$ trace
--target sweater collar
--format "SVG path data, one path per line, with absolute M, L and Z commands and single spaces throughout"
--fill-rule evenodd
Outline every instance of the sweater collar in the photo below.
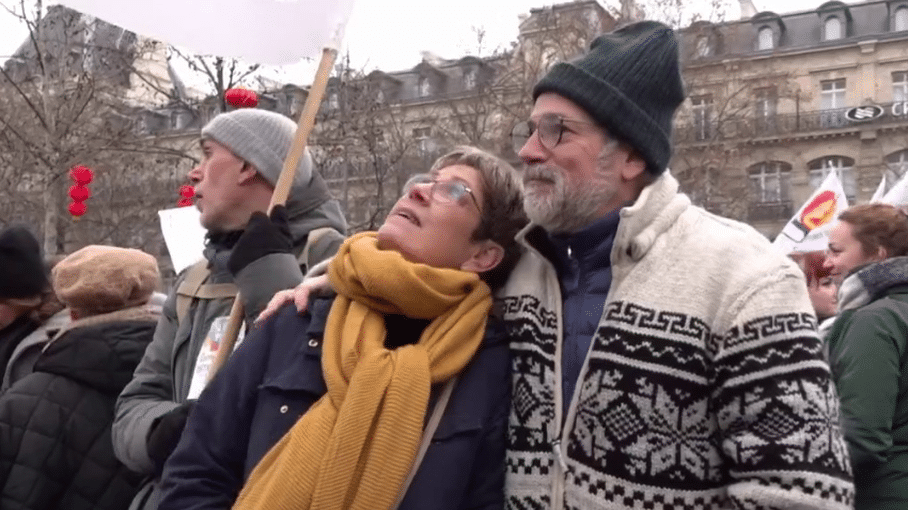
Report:
M 627 256 L 633 261 L 638 261 L 650 250 L 659 236 L 673 225 L 677 219 L 691 204 L 689 198 L 678 191 L 679 187 L 678 181 L 666 170 L 652 183 L 643 189 L 636 201 L 631 206 L 620 209 L 621 218 L 615 242 L 615 251 L 617 258 Z

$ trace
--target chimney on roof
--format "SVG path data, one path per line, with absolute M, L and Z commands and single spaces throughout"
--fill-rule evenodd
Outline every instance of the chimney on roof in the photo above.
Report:
M 741 15 L 740 19 L 745 20 L 749 19 L 756 15 L 757 11 L 754 4 L 752 0 L 739 0 Z
M 621 22 L 625 23 L 633 21 L 639 21 L 639 11 L 634 0 L 620 0 L 620 14 Z
M 427 63 L 435 67 L 437 67 L 443 63 L 443 59 L 437 55 L 429 51 L 422 51 L 421 53 L 422 61 Z

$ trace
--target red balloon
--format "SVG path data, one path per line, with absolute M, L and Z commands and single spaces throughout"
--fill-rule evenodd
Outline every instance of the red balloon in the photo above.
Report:
M 81 165 L 73 167 L 70 171 L 70 176 L 73 181 L 78 185 L 86 185 L 92 182 L 93 178 L 93 173 L 90 168 Z
M 239 87 L 228 89 L 224 94 L 224 98 L 228 104 L 236 108 L 249 108 L 256 107 L 258 103 L 258 98 L 256 92 L 245 88 Z
M 189 185 L 182 185 L 179 189 L 180 196 L 189 199 L 193 198 L 195 195 L 194 187 Z
M 178 201 L 177 206 L 179 207 L 193 206 L 193 202 L 192 199 L 188 198 L 182 198 Z
M 87 210 L 87 207 L 84 202 L 74 202 L 69 205 L 68 211 L 72 216 L 79 217 L 85 214 Z
M 80 185 L 75 185 L 70 187 L 69 191 L 69 195 L 74 202 L 83 202 L 88 199 L 91 195 L 90 190 L 86 186 Z

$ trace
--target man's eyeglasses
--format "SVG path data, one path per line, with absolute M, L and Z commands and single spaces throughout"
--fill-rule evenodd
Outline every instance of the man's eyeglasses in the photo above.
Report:
M 513 127 L 511 134 L 513 148 L 515 153 L 519 153 L 528 140 L 537 130 L 540 142 L 547 150 L 553 150 L 561 141 L 566 128 L 565 123 L 572 123 L 590 125 L 596 125 L 595 123 L 578 120 L 566 119 L 554 113 L 549 113 L 541 116 L 537 122 L 529 121 L 524 121 L 517 124 Z
M 469 195 L 477 209 L 481 213 L 481 209 L 475 196 L 471 188 L 461 181 L 453 180 L 436 180 L 431 174 L 417 174 L 410 178 L 405 184 L 403 190 L 404 194 L 409 194 L 415 186 L 425 184 L 430 184 L 429 197 L 441 203 L 461 203 L 464 196 Z

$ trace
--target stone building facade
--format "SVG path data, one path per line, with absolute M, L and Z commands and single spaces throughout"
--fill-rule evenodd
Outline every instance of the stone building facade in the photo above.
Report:
M 884 0 L 849 4 L 831 0 L 809 11 L 786 14 L 762 12 L 745 19 L 719 24 L 700 23 L 681 30 L 685 79 L 689 96 L 675 122 L 676 153 L 671 167 L 694 200 L 717 212 L 743 219 L 772 239 L 830 172 L 837 172 L 851 204 L 868 201 L 885 174 L 890 187 L 908 167 L 908 0 Z

